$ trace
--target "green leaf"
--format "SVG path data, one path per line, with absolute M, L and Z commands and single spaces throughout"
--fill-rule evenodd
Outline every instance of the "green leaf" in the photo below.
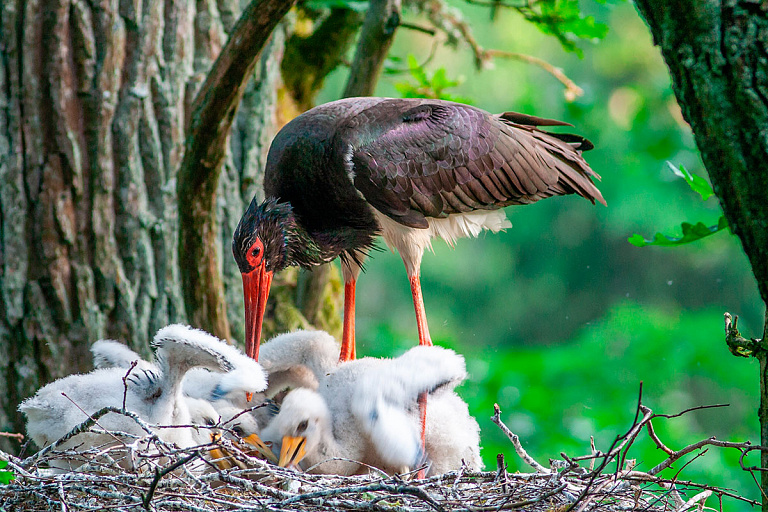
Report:
M 308 0 L 304 5 L 308 8 L 314 10 L 319 10 L 325 8 L 343 8 L 363 13 L 367 11 L 369 6 L 369 2 L 362 0 Z
M 408 54 L 408 64 L 411 74 L 417 81 L 421 86 L 428 87 L 430 86 L 430 81 L 425 71 L 416 58 L 413 54 Z
M 657 232 L 652 240 L 647 240 L 641 235 L 635 234 L 628 238 L 628 242 L 635 246 L 642 247 L 651 245 L 656 246 L 677 246 L 687 244 L 712 235 L 729 227 L 725 217 L 721 216 L 718 221 L 718 225 L 708 226 L 702 222 L 698 222 L 695 224 L 685 222 L 681 224 L 682 233 L 682 237 L 671 237 Z
M 668 160 L 667 164 L 674 173 L 685 180 L 693 191 L 697 192 L 701 196 L 702 200 L 706 200 L 713 196 L 714 194 L 712 187 L 704 178 L 695 174 L 691 173 L 681 164 L 678 169 L 670 162 Z
M 0 461 L 0 485 L 8 485 L 11 481 L 15 479 L 15 474 L 11 471 L 2 471 L 2 469 L 8 466 L 8 461 Z
M 447 100 L 467 104 L 471 104 L 471 100 L 467 98 L 446 93 L 445 89 L 455 87 L 461 83 L 461 79 L 453 80 L 448 78 L 445 68 L 439 68 L 430 76 L 426 71 L 419 63 L 414 55 L 409 54 L 407 58 L 410 73 L 412 77 L 416 79 L 416 84 L 407 81 L 397 82 L 393 85 L 403 98 L 427 98 Z
M 578 40 L 592 40 L 604 38 L 608 31 L 607 25 L 596 22 L 593 16 L 582 16 L 578 0 L 552 0 L 545 2 L 538 2 L 519 10 L 525 19 L 539 28 L 544 33 L 555 36 L 561 44 L 564 50 L 575 53 L 581 58 L 583 54 L 582 50 L 575 45 Z

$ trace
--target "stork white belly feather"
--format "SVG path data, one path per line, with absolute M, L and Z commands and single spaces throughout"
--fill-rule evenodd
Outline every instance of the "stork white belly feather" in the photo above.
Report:
M 427 218 L 429 227 L 424 229 L 405 226 L 393 220 L 389 217 L 375 210 L 374 214 L 381 227 L 381 235 L 388 247 L 392 250 L 397 250 L 404 262 L 409 276 L 417 275 L 424 251 L 428 248 L 432 251 L 432 238 L 442 238 L 449 246 L 453 247 L 458 239 L 462 238 L 477 237 L 482 231 L 487 230 L 495 233 L 513 227 L 502 208 L 495 210 L 476 210 L 468 212 L 449 215 L 443 218 Z

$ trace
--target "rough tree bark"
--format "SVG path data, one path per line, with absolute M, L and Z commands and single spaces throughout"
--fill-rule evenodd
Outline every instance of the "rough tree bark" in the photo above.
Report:
M 192 99 L 241 11 L 237 0 L 141 2 L 62 0 L 10 0 L 0 5 L 0 269 L 0 430 L 24 432 L 16 406 L 43 384 L 55 378 L 91 368 L 89 346 L 96 339 L 112 336 L 147 354 L 148 340 L 161 325 L 186 320 L 179 275 L 176 175 L 184 150 L 184 135 Z M 220 185 L 219 219 L 222 225 L 219 249 L 228 256 L 233 228 L 257 187 L 266 147 L 274 132 L 277 84 L 283 37 L 279 30 L 254 73 L 262 79 L 246 91 Z M 231 258 L 223 258 L 224 277 L 230 288 L 240 287 L 240 277 Z M 242 291 L 228 295 L 233 320 L 242 318 Z M 20 447 L 0 438 L 0 448 L 13 452 Z
M 636 0 L 637 7 L 651 29 L 655 43 L 660 46 L 671 74 L 673 87 L 684 116 L 691 126 L 715 191 L 733 232 L 739 237 L 751 264 L 762 300 L 768 305 L 768 172 L 765 165 L 768 159 L 768 4 L 749 0 Z M 755 354 L 760 361 L 760 402 L 761 444 L 768 445 L 768 355 L 763 349 Z M 762 472 L 762 488 L 768 493 L 768 473 Z M 768 452 L 762 452 L 762 467 L 768 467 Z M 768 339 L 768 316 L 764 327 L 763 340 Z M 763 500 L 763 510 L 768 511 L 768 500 Z

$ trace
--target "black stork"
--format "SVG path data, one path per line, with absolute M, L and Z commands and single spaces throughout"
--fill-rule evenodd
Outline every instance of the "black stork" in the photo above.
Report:
M 441 237 L 451 244 L 459 237 L 475 236 L 484 229 L 496 231 L 510 226 L 501 207 L 532 203 L 551 196 L 573 194 L 606 204 L 590 177 L 599 178 L 580 154 L 594 146 L 582 136 L 542 131 L 539 126 L 573 126 L 563 122 L 511 112 L 493 115 L 476 107 L 440 100 L 372 98 L 348 98 L 318 106 L 288 122 L 273 139 L 268 155 L 264 178 L 265 201 L 259 203 L 254 197 L 233 235 L 233 253 L 242 274 L 245 302 L 246 326 L 246 352 L 257 360 L 263 318 L 273 273 L 294 265 L 309 269 L 340 257 L 345 284 L 345 302 L 341 361 L 355 359 L 354 309 L 355 285 L 363 261 L 378 235 L 401 254 L 411 285 L 420 345 L 431 345 L 419 279 L 422 255 L 433 237 Z

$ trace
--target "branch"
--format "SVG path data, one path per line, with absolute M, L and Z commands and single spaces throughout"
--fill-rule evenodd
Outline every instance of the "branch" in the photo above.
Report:
M 180 467 L 200 456 L 200 452 L 196 451 L 191 454 L 179 460 L 165 468 L 161 471 L 157 469 L 155 471 L 155 476 L 152 481 L 143 502 L 144 508 L 149 512 L 151 511 L 150 503 L 158 484 L 163 477 Z
M 373 93 L 389 49 L 392 44 L 396 30 L 400 23 L 401 0 L 371 0 L 362 28 L 346 87 L 344 93 L 344 97 L 371 96 Z
M 564 93 L 567 101 L 573 101 L 577 98 L 583 96 L 584 92 L 574 81 L 567 77 L 561 68 L 556 67 L 545 60 L 532 56 L 524 54 L 494 49 L 482 50 L 489 57 L 498 57 L 516 60 L 528 63 L 539 67 L 549 73 L 564 85 L 566 89 Z
M 436 26 L 441 27 L 447 32 L 449 39 L 461 39 L 469 46 L 474 55 L 475 65 L 478 70 L 486 67 L 493 58 L 503 58 L 516 60 L 537 66 L 549 73 L 565 86 L 564 94 L 567 101 L 573 101 L 584 94 L 584 91 L 559 68 L 542 59 L 524 54 L 495 49 L 486 49 L 482 47 L 475 37 L 469 24 L 445 6 L 442 0 L 433 0 L 425 3 L 422 7 L 428 15 L 432 23 Z M 516 9 L 529 8 L 539 0 L 530 0 L 517 5 L 513 5 L 500 2 L 490 1 L 483 5 L 492 5 L 496 7 L 506 7 Z M 470 3 L 481 3 L 476 1 L 466 0 Z M 457 33 L 459 37 L 454 36 L 450 31 Z
M 708 445 L 729 448 L 736 448 L 743 452 L 754 450 L 768 451 L 768 447 L 754 446 L 748 441 L 740 443 L 716 440 L 715 436 L 690 445 L 680 450 L 669 455 L 670 457 L 647 472 L 648 474 L 655 475 L 668 468 L 677 460 L 681 457 L 696 450 Z M 760 468 L 753 468 L 759 470 Z
M 737 329 L 738 315 L 733 317 L 727 311 L 724 315 L 725 331 L 726 337 L 725 341 L 732 354 L 739 357 L 744 357 L 757 356 L 760 352 L 765 352 L 765 348 L 762 339 L 757 339 L 753 338 L 747 339 L 743 337 Z
M 285 84 L 294 100 L 299 111 L 302 112 L 312 107 L 317 93 L 322 87 L 326 76 L 340 64 L 352 43 L 363 20 L 363 14 L 355 10 L 342 8 L 332 8 L 329 15 L 318 25 L 310 35 L 305 37 L 295 32 L 286 42 L 284 55 L 281 65 L 281 73 Z
M 274 28 L 297 0 L 253 0 L 245 9 L 193 102 L 191 119 L 187 133 L 184 156 L 178 174 L 177 192 L 178 196 L 180 233 L 179 246 L 179 260 L 182 288 L 188 319 L 192 325 L 202 328 L 223 339 L 230 339 L 230 335 L 218 258 L 220 245 L 215 212 L 216 195 L 221 167 L 225 157 L 228 136 L 247 82 L 262 51 Z
M 416 486 L 400 485 L 394 485 L 382 483 L 373 483 L 375 484 L 347 487 L 343 487 L 324 490 L 298 495 L 285 500 L 278 504 L 280 507 L 302 501 L 316 498 L 334 496 L 345 494 L 384 491 L 394 494 L 407 494 L 419 498 L 435 510 L 439 512 L 444 512 L 444 509 L 431 497 L 422 489 Z
M 517 453 L 525 463 L 532 467 L 536 472 L 541 473 L 549 474 L 550 470 L 541 465 L 530 456 L 522 446 L 518 436 L 511 431 L 502 421 L 499 416 L 501 412 L 498 404 L 494 404 L 494 414 L 491 418 L 494 423 L 498 425 L 500 429 L 504 432 L 512 443 Z

